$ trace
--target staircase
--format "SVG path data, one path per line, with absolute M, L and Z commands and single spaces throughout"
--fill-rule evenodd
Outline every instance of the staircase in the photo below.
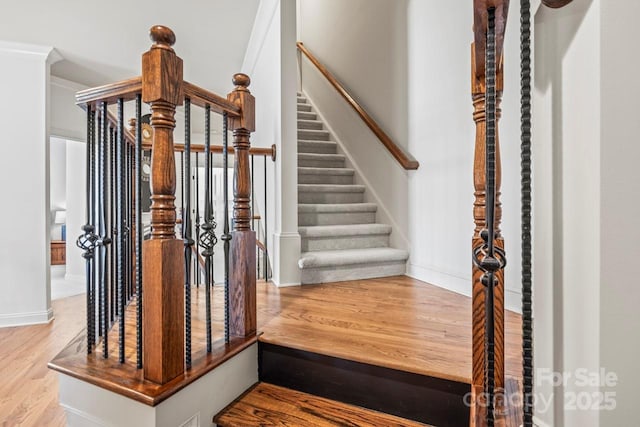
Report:
M 365 187 L 354 183 L 355 170 L 346 167 L 344 155 L 338 153 L 337 143 L 333 141 L 304 95 L 298 93 L 298 219 L 302 245 L 302 253 L 298 264 L 301 269 L 301 284 L 333 282 L 390 276 L 405 274 L 408 251 L 388 247 L 392 229 L 390 225 L 376 223 L 377 204 L 365 202 Z

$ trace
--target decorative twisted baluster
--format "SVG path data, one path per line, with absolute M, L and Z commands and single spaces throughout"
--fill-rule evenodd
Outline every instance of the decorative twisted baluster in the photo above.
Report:
M 482 245 L 474 247 L 473 254 L 474 264 L 483 272 L 481 282 L 486 289 L 485 304 L 485 380 L 486 420 L 487 426 L 493 427 L 495 422 L 494 411 L 495 379 L 495 320 L 494 289 L 499 283 L 495 274 L 506 266 L 506 258 L 504 252 L 495 244 L 496 236 L 495 223 L 496 201 L 496 85 L 496 43 L 495 8 L 489 8 L 488 13 L 488 22 L 485 65 L 486 91 L 486 107 L 485 173 L 486 181 L 485 228 L 481 232 Z
M 184 205 L 183 216 L 183 231 L 185 266 L 185 361 L 187 368 L 191 368 L 192 362 L 191 335 L 191 268 L 192 250 L 194 243 L 192 236 L 191 213 L 191 133 L 190 120 L 191 118 L 190 99 L 186 98 L 184 103 L 185 125 L 185 144 L 184 151 L 183 182 L 184 189 L 183 194 Z
M 523 427 L 533 427 L 533 330 L 532 307 L 532 268 L 531 203 L 531 49 L 530 45 L 531 31 L 530 0 L 521 0 L 521 32 L 520 36 L 521 48 L 521 197 L 522 271 L 522 317 L 523 373 Z
M 136 351 L 137 369 L 143 368 L 143 358 L 142 353 L 143 349 L 142 312 L 143 308 L 142 287 L 142 252 L 143 236 L 142 213 L 142 135 L 141 105 L 142 101 L 140 93 L 136 96 L 135 143 L 135 152 L 136 174 L 135 185 L 136 219 L 136 243 L 135 247 L 136 295 Z
M 212 208 L 211 167 L 210 132 L 210 105 L 206 105 L 205 110 L 205 150 L 204 154 L 205 158 L 205 208 L 204 221 L 201 226 L 200 245 L 203 249 L 202 254 L 205 258 L 205 271 L 206 325 L 206 340 L 207 352 L 212 352 L 211 312 L 211 294 L 213 282 L 212 265 L 212 260 L 214 253 L 214 247 L 217 242 L 217 238 L 215 234 L 216 222 L 215 222 Z
M 87 136 L 86 159 L 86 214 L 87 222 L 82 228 L 83 233 L 77 239 L 76 244 L 83 252 L 82 256 L 85 260 L 86 279 L 87 349 L 88 354 L 91 354 L 95 341 L 95 318 L 93 294 L 94 283 L 93 264 L 96 243 L 99 238 L 95 232 L 94 219 L 94 208 L 95 204 L 94 185 L 94 177 L 95 159 L 94 155 L 95 137 L 95 113 L 92 109 L 91 105 L 87 105 Z
M 222 239 L 224 242 L 224 278 L 225 282 L 224 286 L 225 298 L 225 316 L 224 320 L 225 328 L 225 342 L 228 343 L 230 339 L 230 306 L 229 283 L 229 255 L 231 236 L 229 233 L 228 178 L 228 114 L 224 111 L 223 116 L 223 188 L 224 210 L 224 222 Z

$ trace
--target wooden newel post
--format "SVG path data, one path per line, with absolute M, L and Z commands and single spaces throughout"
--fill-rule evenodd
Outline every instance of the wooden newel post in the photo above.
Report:
M 475 198 L 473 212 L 475 227 L 472 242 L 472 247 L 482 246 L 483 241 L 479 234 L 485 227 L 486 188 L 485 165 L 486 113 L 485 109 L 486 87 L 483 71 L 479 74 L 476 62 L 475 46 L 472 45 L 472 96 L 474 109 L 473 118 L 476 124 L 476 130 L 474 164 L 474 194 Z M 473 385 L 482 386 L 484 382 L 485 354 L 485 288 L 481 281 L 483 273 L 475 264 L 472 271 L 472 333 L 473 340 L 472 357 L 473 361 L 472 374 Z M 504 274 L 502 269 L 495 273 L 499 283 L 495 286 L 494 302 L 495 324 L 495 387 L 496 391 L 504 388 Z M 498 133 L 498 126 L 496 126 L 496 207 L 495 216 L 496 246 L 504 250 L 504 241 L 501 235 L 500 226 L 502 212 L 500 198 L 501 174 L 501 166 Z M 496 76 L 496 123 L 500 117 L 500 104 L 503 88 L 503 67 L 499 65 Z
M 249 155 L 250 143 L 250 135 L 255 129 L 255 100 L 248 89 L 250 78 L 244 74 L 235 74 L 232 81 L 236 87 L 228 96 L 228 100 L 241 107 L 241 117 L 229 117 L 229 127 L 233 132 L 233 145 L 235 150 L 234 161 L 234 180 L 233 227 L 230 251 L 229 280 L 230 302 L 230 336 L 245 337 L 256 333 L 257 326 L 256 297 L 256 234 L 250 228 L 251 216 L 251 180 Z
M 176 175 L 173 138 L 176 106 L 183 103 L 183 63 L 171 47 L 175 42 L 175 34 L 168 28 L 154 25 L 149 32 L 154 45 L 142 56 L 142 98 L 151 108 L 150 124 L 153 129 L 151 168 L 151 239 L 144 242 L 143 249 L 143 358 L 144 378 L 160 384 L 166 383 L 184 372 L 184 264 L 183 260 L 184 248 L 182 240 L 178 240 L 175 235 L 176 215 L 175 203 Z

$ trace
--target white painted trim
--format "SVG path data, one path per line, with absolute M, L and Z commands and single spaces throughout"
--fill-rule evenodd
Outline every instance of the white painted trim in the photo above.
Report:
M 4 327 L 27 326 L 27 325 L 44 324 L 49 323 L 54 317 L 53 309 L 51 308 L 45 311 L 31 312 L 4 314 L 0 314 L 0 328 Z
M 241 70 L 250 76 L 254 74 L 255 68 L 263 49 L 267 34 L 272 25 L 280 0 L 261 0 L 258 8 L 245 54 Z
M 85 412 L 72 407 L 64 403 L 60 403 L 60 406 L 64 409 L 67 420 L 67 425 L 72 427 L 75 425 L 80 425 L 88 427 L 108 427 L 108 425 L 101 422 L 100 419 L 96 418 Z
M 409 263 L 407 275 L 411 277 L 459 294 L 469 297 L 471 297 L 471 280 L 468 278 L 464 278 L 435 270 L 419 266 Z M 521 314 L 522 310 L 521 303 L 521 294 L 515 290 L 505 289 L 505 309 Z
M 46 62 L 52 64 L 63 59 L 59 52 L 53 46 L 46 46 L 24 43 L 5 41 L 0 40 L 0 51 L 9 54 L 22 56 L 23 55 L 32 55 L 44 57 Z
M 272 282 L 278 287 L 284 287 L 297 286 L 301 284 L 301 274 L 297 262 L 300 257 L 301 239 L 299 232 L 282 232 L 280 233 L 273 233 L 273 253 L 271 257 L 270 256 L 273 275 Z M 294 264 L 290 261 L 294 259 Z
M 546 423 L 536 416 L 533 416 L 533 420 L 534 426 L 539 427 L 552 427 L 551 425 Z
M 330 124 L 321 111 L 306 92 L 302 92 L 307 99 L 332 136 L 334 141 L 338 144 L 341 150 L 345 155 L 351 164 L 351 165 L 365 186 L 367 191 L 375 201 L 379 209 L 383 211 L 385 216 L 391 224 L 392 228 L 392 233 L 396 233 L 404 245 L 403 249 L 409 250 L 410 246 L 409 239 L 401 230 L 401 229 L 365 175 L 362 171 L 355 159 L 347 149 L 345 145 L 337 135 L 338 135 L 333 129 Z
M 72 81 L 54 75 L 50 75 L 50 83 L 55 86 L 74 91 L 87 90 L 88 86 Z

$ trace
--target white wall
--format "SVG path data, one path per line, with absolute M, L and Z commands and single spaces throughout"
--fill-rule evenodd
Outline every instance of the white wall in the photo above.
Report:
M 600 198 L 600 364 L 608 370 L 616 373 L 619 379 L 615 387 L 602 390 L 616 392 L 617 407 L 615 411 L 601 411 L 600 426 L 634 425 L 637 421 L 637 386 L 640 382 L 640 371 L 637 364 L 640 359 L 640 342 L 637 338 L 640 327 L 640 290 L 636 268 L 640 253 L 640 226 L 637 221 L 640 216 L 640 174 L 637 169 L 640 162 L 640 146 L 637 142 L 640 131 L 640 121 L 637 116 L 637 106 L 640 93 L 637 72 L 640 62 L 635 52 L 640 35 L 637 19 L 640 14 L 640 3 L 629 1 L 620 2 L 602 1 L 600 22 L 601 64 L 601 89 Z
M 473 232 L 473 159 L 475 135 L 470 90 L 470 44 L 473 39 L 472 28 L 472 8 L 465 2 L 440 3 L 420 0 L 410 0 L 408 7 L 408 80 L 411 86 L 408 93 L 409 151 L 422 163 L 419 170 L 409 175 L 408 213 L 411 256 L 409 274 L 425 281 L 469 295 L 471 290 L 471 239 Z M 503 221 L 502 229 L 507 253 L 508 265 L 505 272 L 506 307 L 513 310 L 520 310 L 520 298 L 519 127 L 519 84 L 518 5 L 512 2 L 505 46 L 505 88 L 502 105 L 503 115 L 500 124 L 500 132 L 503 172 L 502 187 Z
M 61 138 L 79 141 L 84 141 L 86 138 L 86 113 L 79 107 L 75 104 L 75 93 L 88 87 L 55 76 L 51 76 L 51 115 L 50 119 L 51 125 L 51 134 Z
M 299 0 L 300 40 L 334 75 L 390 136 L 395 143 L 406 149 L 408 144 L 407 95 L 407 1 L 367 0 L 344 1 L 334 0 Z M 356 170 L 356 183 L 366 185 L 365 201 L 378 204 L 377 222 L 392 224 L 391 246 L 408 249 L 408 176 L 414 173 L 405 171 L 347 103 L 309 61 L 305 56 L 300 55 L 302 88 L 339 144 L 339 150 L 347 156 L 347 165 Z
M 66 160 L 66 189 L 67 225 L 66 264 L 66 280 L 72 280 L 76 282 L 81 282 L 85 280 L 85 266 L 86 262 L 82 256 L 82 250 L 76 246 L 76 240 L 79 235 L 82 234 L 81 227 L 86 224 L 86 146 L 85 142 L 67 141 Z
M 269 227 L 269 248 L 273 270 L 273 281 L 279 286 L 300 284 L 300 274 L 297 264 L 300 253 L 300 238 L 297 225 L 297 137 L 296 104 L 296 58 L 295 54 L 296 16 L 296 0 L 262 0 L 260 4 L 242 68 L 252 79 L 250 89 L 256 98 L 256 131 L 252 138 L 252 145 L 262 147 L 277 146 L 277 159 L 274 168 L 270 161 L 267 167 L 267 183 L 269 194 L 267 215 L 271 219 Z M 264 186 L 262 161 L 256 161 L 255 182 L 256 200 L 259 212 L 264 212 L 263 191 Z
M 5 100 L 0 106 L 0 126 L 3 130 L 2 153 L 0 157 L 0 181 L 5 183 L 4 192 L 5 204 L 0 222 L 0 311 L 0 326 L 46 322 L 51 319 L 49 262 L 50 252 L 49 171 L 49 134 L 47 118 L 49 96 L 48 85 L 50 64 L 58 58 L 52 48 L 37 46 L 0 42 L 0 61 L 3 65 L 0 71 L 0 92 Z
M 52 240 L 60 240 L 61 236 L 61 225 L 54 223 L 55 219 L 55 211 L 66 209 L 66 162 L 67 154 L 66 141 L 61 139 L 52 137 L 50 141 L 50 194 L 51 228 L 50 235 Z

